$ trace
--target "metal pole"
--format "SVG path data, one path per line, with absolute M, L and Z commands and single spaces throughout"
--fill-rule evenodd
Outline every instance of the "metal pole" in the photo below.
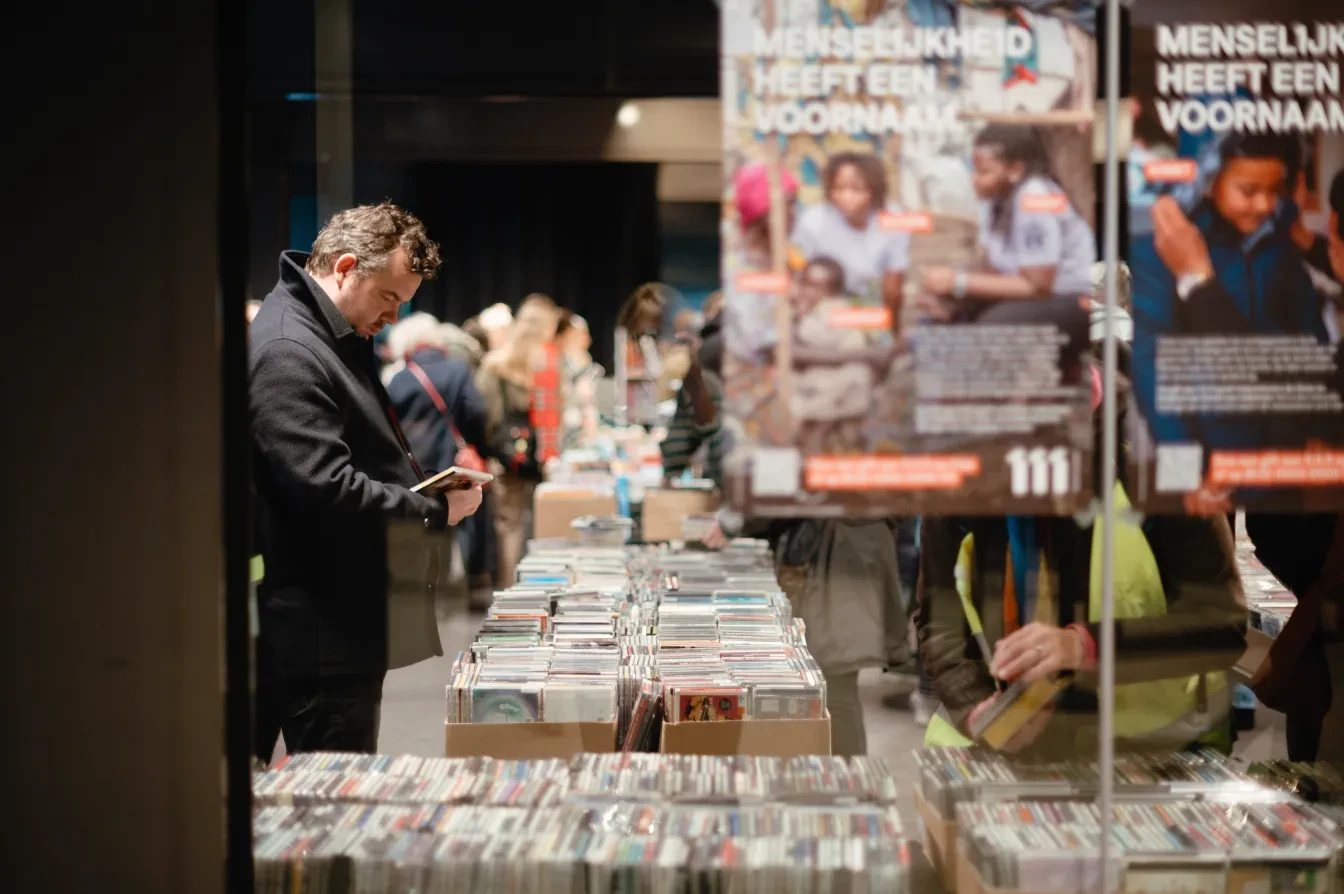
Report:
M 1106 149 L 1103 205 L 1106 315 L 1103 326 L 1103 417 L 1101 486 L 1103 504 L 1101 641 L 1099 645 L 1099 756 L 1101 829 L 1100 855 L 1104 894 L 1112 892 L 1110 867 L 1111 859 L 1109 835 L 1113 796 L 1115 673 L 1114 586 L 1115 532 L 1116 511 L 1114 495 L 1117 453 L 1117 416 L 1116 395 L 1117 355 L 1113 320 L 1117 304 L 1118 218 L 1118 128 L 1120 53 L 1120 0 L 1106 0 Z

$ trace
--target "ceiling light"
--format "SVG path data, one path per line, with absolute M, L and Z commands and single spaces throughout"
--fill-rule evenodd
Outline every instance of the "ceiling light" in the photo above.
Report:
M 625 128 L 630 128 L 638 124 L 641 115 L 639 107 L 635 104 L 630 102 L 626 102 L 619 108 L 616 118 L 618 124 Z

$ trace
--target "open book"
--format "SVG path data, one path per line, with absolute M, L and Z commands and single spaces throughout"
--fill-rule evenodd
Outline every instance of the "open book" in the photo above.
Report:
M 411 490 L 416 493 L 436 493 L 452 490 L 460 490 L 489 483 L 494 480 L 494 476 L 487 473 L 473 471 L 453 466 L 436 474 L 414 486 Z

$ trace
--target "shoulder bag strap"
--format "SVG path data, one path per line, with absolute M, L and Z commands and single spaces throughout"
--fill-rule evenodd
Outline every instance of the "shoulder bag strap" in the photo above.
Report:
M 406 363 L 406 368 L 416 378 L 448 425 L 452 437 L 458 449 L 463 449 L 467 446 L 457 429 L 445 402 L 442 396 L 423 369 L 415 362 L 408 359 Z

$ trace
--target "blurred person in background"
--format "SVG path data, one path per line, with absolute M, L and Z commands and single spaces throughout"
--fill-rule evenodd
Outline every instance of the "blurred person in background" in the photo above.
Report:
M 563 419 L 564 431 L 563 448 L 568 449 L 579 446 L 585 438 L 596 435 L 600 422 L 596 401 L 596 381 L 604 372 L 600 365 L 594 363 L 589 352 L 592 341 L 588 325 L 582 317 L 567 310 L 562 310 L 556 336 L 559 348 L 565 406 Z
M 439 337 L 446 356 L 464 363 L 475 373 L 485 352 L 483 345 L 478 339 L 463 328 L 450 323 L 441 323 Z
M 656 382 L 654 400 L 661 402 L 675 398 L 676 384 L 683 379 L 691 365 L 693 354 L 690 345 L 676 340 L 673 315 L 681 297 L 674 288 L 661 283 L 651 282 L 638 287 L 627 297 L 617 314 L 617 326 L 625 330 L 628 336 L 627 367 L 631 375 L 649 375 Z
M 481 457 L 488 451 L 486 440 L 486 404 L 475 387 L 473 366 L 461 357 L 450 356 L 450 350 L 461 348 L 458 336 L 468 338 L 458 327 L 442 325 L 429 314 L 414 314 L 397 324 L 393 346 L 404 353 L 404 366 L 389 382 L 388 393 L 414 455 L 429 476 L 454 466 L 484 472 L 485 464 Z M 469 576 L 474 562 L 480 568 L 479 553 L 490 548 L 490 541 L 483 541 L 478 532 L 482 522 L 489 522 L 477 512 L 449 532 Z M 449 573 L 450 590 L 467 590 L 467 583 Z
M 486 334 L 486 351 L 496 351 L 506 346 L 514 321 L 513 314 L 507 304 L 497 303 L 485 309 L 477 318 Z
M 592 341 L 589 326 L 584 318 L 566 309 L 560 312 L 556 336 L 561 353 L 561 358 L 572 379 L 588 371 L 593 362 L 590 352 Z
M 260 634 L 257 645 L 257 757 L 269 760 L 278 726 L 290 752 L 327 750 L 375 752 L 383 685 L 389 662 L 389 537 L 418 529 L 432 569 L 432 552 L 441 540 L 423 535 L 455 525 L 475 511 L 482 495 L 478 488 L 431 496 L 410 490 L 426 477 L 411 453 L 379 378 L 371 338 L 394 320 L 425 279 L 437 274 L 440 253 L 418 219 L 390 202 L 340 211 L 319 232 L 311 253 L 286 252 L 281 255 L 279 282 L 266 298 L 251 330 L 249 397 L 259 540 L 266 573 L 259 587 Z M 425 638 L 439 644 L 431 606 Z M 427 576 L 417 588 L 431 597 L 435 577 Z
M 475 341 L 480 351 L 479 357 L 483 358 L 485 353 L 490 350 L 488 333 L 478 316 L 473 316 L 464 321 L 462 328 L 465 334 Z M 475 365 L 479 370 L 479 358 Z
M 497 477 L 491 488 L 497 555 L 495 586 L 502 588 L 513 584 L 516 564 L 521 560 L 528 536 L 535 485 L 543 479 L 543 467 L 537 453 L 537 436 L 532 420 L 533 373 L 542 347 L 554 340 L 560 314 L 554 302 L 547 295 L 532 294 L 523 301 L 504 345 L 486 355 L 476 376 L 477 389 L 486 402 L 488 455 L 497 464 L 494 469 Z
M 253 323 L 262 306 L 262 302 L 258 300 L 253 299 L 246 302 L 246 321 L 249 326 Z

